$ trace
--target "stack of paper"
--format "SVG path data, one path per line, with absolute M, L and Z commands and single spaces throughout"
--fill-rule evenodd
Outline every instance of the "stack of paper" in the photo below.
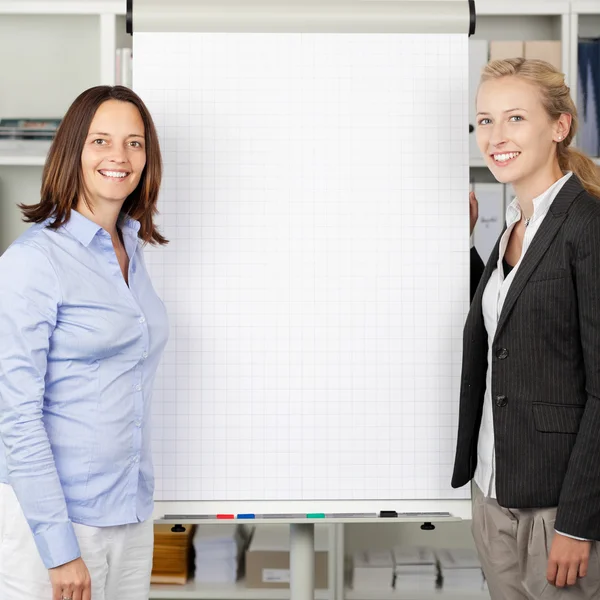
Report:
M 195 581 L 203 583 L 236 583 L 240 573 L 239 563 L 245 547 L 246 539 L 243 529 L 239 525 L 233 524 L 224 524 L 202 525 L 198 526 L 193 541 L 195 552 Z
M 392 555 L 390 551 L 377 551 L 370 550 L 355 553 L 353 557 L 352 584 L 353 591 L 387 591 L 391 590 L 393 585 L 394 567 Z
M 436 553 L 439 561 L 444 590 L 481 590 L 484 586 L 484 581 L 482 569 L 476 551 L 472 549 L 438 549 Z
M 190 567 L 192 562 L 191 547 L 191 542 L 195 526 L 185 525 L 185 532 L 171 532 L 172 525 L 156 524 L 154 528 L 154 543 L 153 564 L 151 578 L 151 582 L 155 584 L 186 584 L 191 571 Z
M 395 579 L 394 588 L 399 591 L 431 591 L 435 589 L 437 585 L 439 572 L 435 555 L 431 548 L 417 546 L 415 547 L 398 545 L 393 550 Z

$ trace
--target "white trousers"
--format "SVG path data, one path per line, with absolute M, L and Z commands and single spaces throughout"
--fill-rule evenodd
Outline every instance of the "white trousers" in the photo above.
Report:
M 100 528 L 74 524 L 82 556 L 91 576 L 92 588 L 92 600 L 148 600 L 152 565 L 153 543 L 153 523 L 150 519 L 144 523 Z M 34 542 L 33 536 L 11 486 L 0 483 L 0 600 L 52 600 L 52 591 L 48 571 L 44 566 Z

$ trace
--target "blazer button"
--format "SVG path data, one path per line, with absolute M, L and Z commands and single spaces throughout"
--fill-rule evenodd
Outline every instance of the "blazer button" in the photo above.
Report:
M 498 348 L 496 351 L 496 357 L 501 360 L 507 359 L 509 354 L 507 349 L 505 348 Z
M 496 405 L 499 407 L 505 407 L 507 404 L 508 400 L 506 396 L 504 395 L 499 395 L 495 397 Z

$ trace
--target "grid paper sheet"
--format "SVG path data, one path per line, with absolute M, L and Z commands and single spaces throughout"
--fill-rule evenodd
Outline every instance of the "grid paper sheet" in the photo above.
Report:
M 157 500 L 350 500 L 467 498 L 468 490 L 450 489 L 457 423 L 463 324 L 468 308 L 468 41 L 466 35 L 368 34 L 151 34 L 134 35 L 134 88 L 150 107 L 159 132 L 165 168 L 158 223 L 171 242 L 166 248 L 146 249 L 146 259 L 156 288 L 170 312 L 171 336 L 155 386 L 153 402 Z

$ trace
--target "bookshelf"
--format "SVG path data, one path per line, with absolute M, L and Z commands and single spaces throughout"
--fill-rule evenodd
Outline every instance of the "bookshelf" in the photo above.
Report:
M 240 580 L 235 584 L 203 584 L 191 581 L 184 585 L 153 585 L 150 594 L 150 599 L 163 600 L 181 600 L 185 599 L 194 600 L 288 600 L 290 596 L 289 590 L 283 589 L 265 589 L 247 588 L 244 581 Z M 329 591 L 316 589 L 315 594 L 315 600 L 330 600 Z
M 51 15 L 60 14 L 64 15 L 69 14 L 85 14 L 90 15 L 111 14 L 115 15 L 120 14 L 124 15 L 126 11 L 126 4 L 120 0 L 91 1 L 81 0 L 63 0 L 59 1 L 45 0 L 0 0 L 0 14 L 41 15 L 39 14 Z
M 125 34 L 126 0 L 0 0 L 0 52 L 10 56 L 16 48 L 27 48 L 26 52 L 17 52 L 3 75 L 3 93 L 0 97 L 0 116 L 20 116 L 47 117 L 60 116 L 79 92 L 91 85 L 115 83 L 114 60 L 116 47 L 131 46 L 131 37 Z M 579 35 L 596 35 L 600 28 L 600 1 L 591 0 L 476 0 L 478 18 L 475 39 L 550 39 L 562 41 L 563 66 L 572 89 L 576 94 L 577 42 Z M 446 537 L 456 544 L 469 545 L 470 539 L 467 523 L 458 523 L 450 531 L 439 525 L 435 537 L 427 536 L 404 525 L 372 526 L 358 530 L 358 525 L 338 526 L 344 532 L 332 543 L 336 550 L 336 577 L 329 590 L 317 590 L 315 600 L 490 600 L 486 592 L 454 592 L 444 591 L 418 594 L 398 591 L 366 594 L 346 588 L 343 582 L 343 556 L 355 543 L 380 544 L 383 538 L 397 542 L 443 544 Z M 49 144 L 45 142 L 5 142 L 0 140 L 0 254 L 26 225 L 20 225 L 16 203 L 35 201 L 43 165 Z M 149 597 L 157 600 L 288 600 L 289 590 L 248 589 L 242 580 L 234 585 L 204 585 L 192 581 L 183 586 L 153 586 Z M 482 157 L 469 161 L 473 177 L 484 179 L 490 175 Z
M 387 592 L 356 592 L 350 589 L 347 589 L 344 596 L 345 600 L 490 600 L 489 593 L 481 591 L 447 591 L 441 590 L 437 591 L 425 592 L 409 591 L 403 592 L 399 590 L 394 590 Z
M 220 585 L 214 584 L 210 586 L 190 582 L 183 586 L 152 586 L 149 598 L 155 600 L 289 600 L 290 596 L 289 590 L 283 589 L 254 589 L 246 588 L 243 580 L 233 585 Z M 372 592 L 365 592 L 355 591 L 350 588 L 345 588 L 342 598 L 346 600 L 490 600 L 489 593 L 474 591 L 446 591 L 416 592 L 396 590 Z M 330 596 L 328 590 L 315 590 L 315 600 L 329 600 Z

